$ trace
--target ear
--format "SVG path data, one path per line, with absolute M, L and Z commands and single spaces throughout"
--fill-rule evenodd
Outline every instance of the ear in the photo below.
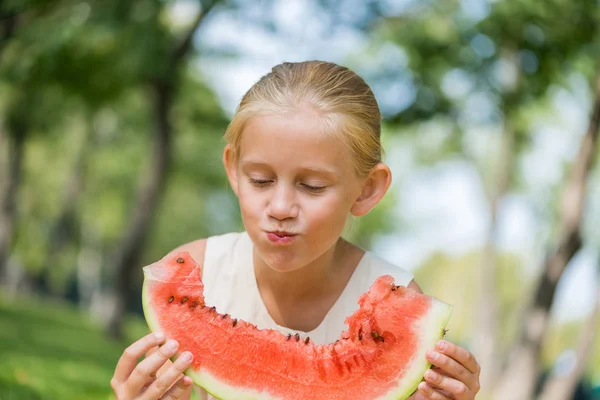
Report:
M 364 183 L 362 188 L 362 192 L 353 205 L 350 211 L 352 215 L 357 216 L 366 215 L 383 197 L 387 191 L 391 183 L 392 174 L 388 166 L 382 163 L 380 163 L 372 169 Z
M 237 197 L 238 194 L 238 175 L 236 159 L 235 151 L 229 143 L 225 147 L 222 158 L 223 163 L 231 186 Z

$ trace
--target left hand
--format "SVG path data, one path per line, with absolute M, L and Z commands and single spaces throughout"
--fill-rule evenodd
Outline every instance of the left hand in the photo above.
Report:
M 436 348 L 428 351 L 427 356 L 428 361 L 433 364 L 433 368 L 425 372 L 425 382 L 421 382 L 418 387 L 418 392 L 410 399 L 419 400 L 474 400 L 476 395 L 480 389 L 479 374 L 480 376 L 480 367 L 472 354 L 465 349 L 457 345 L 441 339 L 436 345 Z

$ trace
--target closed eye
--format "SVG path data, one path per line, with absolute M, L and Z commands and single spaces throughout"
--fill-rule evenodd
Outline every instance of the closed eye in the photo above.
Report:
M 323 191 L 326 187 L 327 186 L 315 186 L 306 184 L 302 184 L 302 185 L 306 190 L 314 193 L 318 193 Z
M 256 186 L 261 187 L 265 186 L 274 181 L 270 180 L 266 180 L 260 179 L 249 178 L 250 183 Z

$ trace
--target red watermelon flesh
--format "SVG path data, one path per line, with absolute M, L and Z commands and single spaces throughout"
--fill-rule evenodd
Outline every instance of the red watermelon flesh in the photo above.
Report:
M 254 325 L 227 315 L 223 315 L 204 301 L 201 269 L 186 252 L 166 257 L 160 261 L 144 268 L 143 304 L 145 316 L 151 330 L 164 332 L 167 338 L 176 339 L 180 344 L 180 351 L 191 351 L 194 356 L 193 366 L 185 373 L 218 399 L 320 399 L 335 400 L 378 399 L 406 399 L 413 393 L 429 367 L 425 354 L 443 335 L 452 307 L 435 299 L 395 285 L 392 276 L 383 276 L 377 279 L 368 292 L 360 297 L 358 310 L 346 319 L 347 329 L 335 343 L 316 345 L 300 335 L 286 336 L 275 330 L 260 330 Z

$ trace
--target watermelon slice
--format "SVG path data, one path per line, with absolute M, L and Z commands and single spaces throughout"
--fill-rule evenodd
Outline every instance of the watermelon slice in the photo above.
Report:
M 187 252 L 165 257 L 158 262 L 144 268 L 143 304 L 146 320 L 151 330 L 164 332 L 166 336 L 179 342 L 181 351 L 190 350 L 194 356 L 193 364 L 186 372 L 195 382 L 217 398 L 241 400 L 260 399 L 325 399 L 329 400 L 384 399 L 406 399 L 414 392 L 430 365 L 424 355 L 443 335 L 452 307 L 435 299 L 395 285 L 392 276 L 379 277 L 369 291 L 360 297 L 358 310 L 346 319 L 348 328 L 335 343 L 316 345 L 307 338 L 282 334 L 274 330 L 260 330 L 254 325 L 227 315 L 219 314 L 217 310 L 204 302 L 201 270 Z

